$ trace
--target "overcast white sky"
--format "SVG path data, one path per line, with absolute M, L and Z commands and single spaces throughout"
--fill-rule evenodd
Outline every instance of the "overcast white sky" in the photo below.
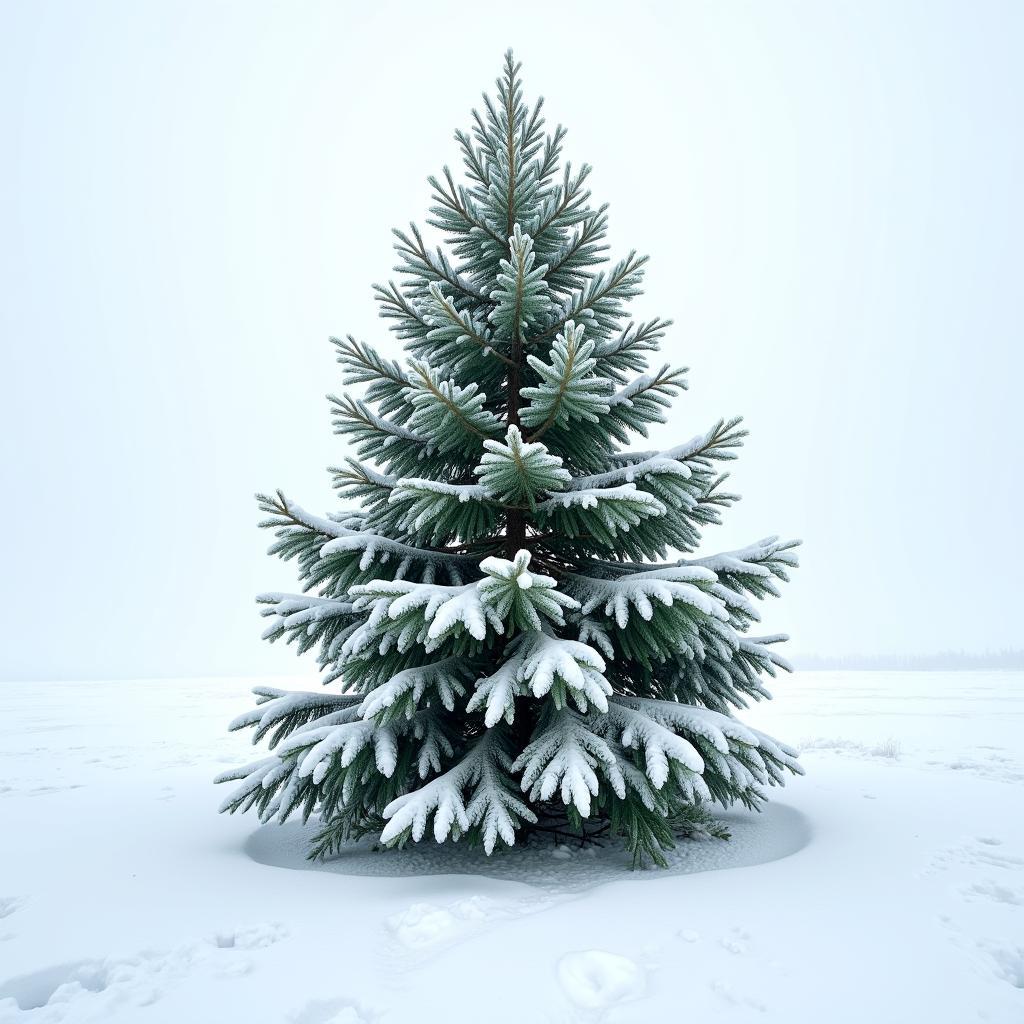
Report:
M 369 290 L 391 270 L 390 228 L 426 214 L 429 174 L 457 160 L 452 134 L 496 75 L 508 44 L 523 61 L 528 95 L 544 94 L 549 118 L 569 127 L 568 155 L 593 164 L 594 198 L 611 202 L 613 246 L 651 254 L 648 288 L 635 313 L 675 318 L 665 357 L 691 366 L 691 388 L 655 440 L 666 445 L 688 438 L 722 415 L 745 414 L 752 436 L 733 477 L 745 499 L 707 539 L 708 553 L 776 533 L 804 537 L 803 567 L 783 600 L 767 610 L 766 627 L 792 632 L 791 653 L 898 653 L 1021 646 L 1021 449 L 1024 5 L 1016 3 L 518 3 L 510 5 L 343 3 L 58 3 L 0 2 L 0 285 L 3 614 L 0 679 L 271 673 L 299 670 L 292 651 L 260 643 L 254 593 L 293 586 L 290 567 L 266 558 L 252 492 L 279 487 L 314 511 L 333 507 L 326 466 L 342 459 L 322 395 L 340 386 L 327 335 L 352 333 L 397 354 Z

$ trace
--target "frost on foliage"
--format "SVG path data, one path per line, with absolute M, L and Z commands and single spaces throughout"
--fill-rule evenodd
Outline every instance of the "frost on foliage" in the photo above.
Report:
M 516 224 L 508 241 L 510 256 L 508 260 L 502 259 L 497 277 L 497 287 L 489 294 L 495 305 L 488 316 L 499 338 L 511 338 L 535 325 L 539 318 L 550 308 L 550 299 L 544 277 L 547 265 L 535 266 L 536 257 L 533 240 Z
M 351 591 L 357 610 L 371 610 L 366 623 L 346 640 L 343 651 L 347 656 L 361 652 L 375 641 L 381 642 L 383 651 L 390 645 L 385 641 L 395 640 L 400 650 L 405 650 L 415 642 L 422 643 L 428 651 L 435 649 L 450 636 L 465 632 L 478 641 L 484 640 L 489 627 L 500 635 L 505 627 L 496 612 L 485 604 L 477 583 L 471 583 L 460 586 L 446 586 L 400 580 L 377 582 L 353 587 Z
M 282 757 L 294 752 L 298 754 L 297 763 L 297 773 L 300 778 L 311 777 L 315 783 L 319 783 L 326 773 L 332 759 L 337 755 L 339 765 L 345 768 L 366 745 L 379 742 L 384 754 L 383 762 L 378 762 L 383 775 L 390 775 L 394 767 L 394 760 L 390 740 L 393 734 L 387 727 L 377 727 L 373 722 L 358 720 L 335 721 L 325 724 L 306 727 L 295 731 L 278 746 L 278 755 Z
M 510 426 L 507 431 L 505 444 L 492 440 L 485 441 L 483 445 L 486 452 L 473 472 L 480 477 L 480 483 L 488 494 L 504 502 L 525 502 L 534 509 L 539 493 L 561 491 L 571 480 L 570 474 L 562 467 L 562 459 L 549 453 L 542 443 L 525 443 L 517 426 Z
M 705 765 L 701 755 L 691 743 L 643 712 L 615 702 L 609 708 L 609 722 L 620 730 L 619 740 L 626 748 L 635 747 L 643 751 L 646 763 L 646 774 L 656 789 L 661 789 L 668 780 L 670 767 L 673 762 L 686 771 L 701 775 Z
M 744 548 L 707 557 L 688 560 L 685 564 L 705 568 L 713 572 L 721 583 L 736 592 L 746 592 L 759 599 L 767 595 L 780 596 L 776 580 L 789 581 L 788 570 L 799 566 L 799 559 L 793 549 L 801 545 L 799 540 L 784 541 L 774 535 Z
M 485 725 L 490 729 L 504 718 L 510 724 L 514 723 L 515 711 L 515 699 L 527 693 L 528 689 L 523 677 L 523 657 L 518 654 L 507 658 L 496 671 L 476 681 L 474 692 L 467 705 L 467 713 L 485 708 Z
M 599 771 L 621 798 L 625 793 L 624 781 L 614 753 L 605 740 L 593 732 L 579 716 L 567 709 L 554 715 L 538 737 L 525 748 L 513 766 L 513 770 L 522 771 L 522 789 L 529 792 L 530 800 L 549 800 L 558 791 L 565 806 L 572 805 L 582 817 L 589 817 L 592 797 L 598 794 L 600 787 Z
M 739 420 L 720 421 L 708 432 L 696 436 L 687 442 L 662 451 L 623 452 L 610 456 L 613 467 L 601 473 L 575 478 L 570 486 L 575 489 L 603 488 L 665 475 L 689 480 L 696 470 L 706 467 L 708 460 L 730 460 L 735 458 L 734 450 L 741 442 L 744 432 L 738 428 Z
M 495 352 L 493 333 L 483 314 L 471 308 L 460 308 L 458 302 L 436 281 L 429 284 L 429 293 L 421 307 L 428 329 L 425 340 L 428 344 L 424 348 L 437 365 L 444 365 L 452 373 L 470 373 L 479 366 L 479 357 L 494 356 Z
M 478 641 L 486 640 L 488 629 L 500 635 L 505 633 L 507 624 L 513 628 L 537 630 L 546 620 L 562 626 L 564 608 L 576 609 L 577 604 L 572 598 L 557 591 L 552 577 L 529 572 L 530 553 L 523 550 L 511 561 L 495 557 L 487 558 L 479 565 L 486 575 L 480 581 L 459 586 L 448 586 L 400 580 L 376 582 L 352 587 L 354 609 L 371 612 L 366 622 L 345 641 L 343 653 L 350 656 L 360 653 L 376 640 L 384 653 L 392 643 L 406 651 L 413 642 L 422 643 L 429 652 L 448 639 L 465 632 Z
M 409 385 L 403 395 L 413 410 L 408 422 L 409 429 L 420 435 L 433 438 L 437 452 L 443 453 L 456 449 L 470 453 L 478 449 L 481 439 L 501 432 L 502 423 L 483 407 L 487 396 L 480 391 L 476 383 L 461 387 L 451 380 L 443 379 L 440 373 L 424 361 L 412 361 Z
M 520 420 L 526 426 L 543 428 L 551 424 L 567 427 L 573 419 L 598 423 L 598 414 L 608 412 L 611 382 L 593 373 L 597 361 L 592 356 L 595 346 L 594 341 L 583 341 L 584 326 L 568 321 L 562 333 L 558 334 L 548 354 L 548 364 L 532 354 L 526 358 L 541 379 L 539 386 L 522 388 L 520 394 L 529 400 L 529 405 L 520 412 Z
M 707 616 L 728 621 L 728 612 L 724 602 L 707 591 L 718 581 L 712 570 L 697 566 L 680 566 L 671 568 L 633 573 L 613 579 L 603 579 L 575 576 L 570 577 L 570 588 L 582 602 L 581 613 L 586 615 L 599 608 L 622 629 L 628 627 L 631 608 L 645 620 L 650 621 L 654 614 L 654 601 L 669 608 L 675 604 L 684 604 Z
M 410 430 L 395 420 L 379 415 L 364 402 L 345 396 L 341 398 L 331 398 L 335 431 L 349 440 L 360 458 L 372 459 L 385 467 L 388 471 L 403 474 L 431 459 L 436 451 L 436 445 L 428 438 Z
M 620 734 L 619 738 L 624 747 L 636 747 L 644 752 L 648 776 L 659 790 L 668 777 L 672 761 L 689 771 L 704 776 L 701 791 L 708 789 L 716 799 L 726 802 L 736 799 L 754 803 L 761 797 L 760 786 L 782 784 L 784 770 L 802 775 L 796 751 L 756 730 L 745 726 L 730 716 L 705 708 L 689 706 L 675 702 L 643 698 L 615 697 L 609 708 L 609 722 Z
M 563 707 L 570 698 L 582 713 L 593 707 L 606 712 L 612 688 L 603 675 L 605 662 L 599 653 L 584 643 L 554 636 L 544 631 L 525 632 L 515 639 L 508 649 L 506 661 L 492 674 L 477 680 L 474 693 L 467 706 L 467 712 L 485 708 L 485 723 L 489 729 L 503 719 L 511 725 L 515 719 L 515 699 L 529 694 L 538 699 L 550 698 L 557 709 Z
M 686 386 L 683 378 L 686 371 L 681 369 L 672 370 L 666 363 L 656 374 L 641 374 L 612 395 L 608 401 L 608 415 L 602 419 L 602 423 L 617 440 L 628 443 L 630 431 L 646 435 L 648 424 L 666 422 L 665 409 L 671 406 L 673 397 Z
M 479 738 L 456 766 L 421 787 L 394 800 L 383 809 L 387 824 L 380 835 L 383 844 L 398 842 L 406 835 L 417 843 L 423 838 L 429 819 L 433 816 L 433 836 L 439 844 L 450 837 L 456 839 L 474 824 L 481 825 L 485 852 L 491 853 L 499 837 L 510 846 L 515 843 L 515 831 L 521 821 L 536 822 L 536 817 L 527 806 L 510 792 L 505 781 L 511 765 L 493 730 Z M 466 791 L 472 792 L 467 806 Z
M 366 385 L 365 399 L 378 405 L 378 410 L 387 416 L 403 406 L 402 390 L 409 384 L 408 378 L 398 362 L 384 358 L 372 346 L 356 341 L 350 334 L 346 339 L 330 338 L 331 342 L 337 349 L 337 362 L 343 366 L 342 381 L 347 385 Z
M 257 805 L 265 821 L 277 813 L 282 821 L 308 796 L 310 809 L 317 788 L 323 783 L 333 765 L 346 769 L 366 747 L 373 751 L 376 769 L 385 779 L 394 772 L 397 762 L 397 736 L 393 728 L 361 719 L 356 699 L 348 695 L 319 694 L 258 690 L 257 694 L 275 693 L 264 705 L 248 715 L 239 716 L 232 724 L 235 729 L 255 725 L 258 737 L 276 725 L 287 733 L 276 745 L 276 755 L 221 774 L 216 782 L 241 781 L 220 808 L 231 811 Z
M 607 711 L 607 698 L 613 690 L 604 677 L 605 663 L 599 652 L 581 642 L 552 636 L 546 633 L 525 634 L 521 642 L 523 659 L 522 677 L 527 682 L 534 697 L 541 698 L 551 693 L 557 707 L 563 706 L 567 693 L 584 713 L 592 705 L 600 711 Z
M 540 630 L 545 619 L 559 626 L 564 625 L 563 609 L 575 609 L 579 606 L 574 599 L 556 589 L 556 581 L 549 576 L 529 571 L 530 551 L 520 550 L 512 561 L 496 557 L 490 557 L 481 562 L 480 567 L 487 575 L 478 585 L 482 600 L 504 622 L 509 622 L 513 628 L 523 630 Z
M 496 520 L 494 509 L 488 502 L 484 488 L 478 484 L 452 484 L 441 481 L 410 478 L 395 482 L 386 501 L 395 514 L 394 520 L 399 528 L 432 543 L 440 543 L 457 536 L 468 540 L 488 533 L 493 530 Z
M 353 603 L 306 595 L 268 593 L 259 595 L 257 600 L 266 607 L 262 608 L 260 614 L 271 618 L 262 635 L 262 639 L 273 640 L 282 635 L 302 633 L 313 636 L 331 620 L 350 620 L 355 611 Z
M 537 505 L 536 510 L 542 524 L 549 522 L 559 530 L 573 536 L 595 530 L 610 541 L 620 532 L 628 532 L 646 519 L 665 515 L 667 508 L 657 497 L 639 489 L 632 483 L 612 487 L 569 490 L 555 495 Z
M 292 692 L 270 687 L 258 687 L 253 690 L 257 697 L 258 703 L 256 707 L 238 716 L 229 723 L 229 732 L 254 727 L 253 744 L 260 742 L 269 731 L 276 729 L 281 730 L 276 737 L 271 738 L 269 745 L 272 750 L 284 733 L 328 713 L 349 708 L 361 700 L 357 695 L 322 692 Z
M 296 552 L 295 543 L 297 539 L 314 538 L 317 546 L 310 550 L 308 559 L 302 559 L 305 576 L 318 569 L 317 563 L 350 553 L 359 557 L 355 560 L 361 572 L 367 572 L 376 565 L 386 564 L 394 566 L 396 574 L 403 575 L 414 566 L 449 570 L 470 566 L 475 560 L 456 553 L 442 553 L 425 549 L 361 528 L 356 529 L 345 523 L 358 523 L 358 517 L 350 516 L 343 522 L 314 515 L 278 493 L 276 499 L 265 498 L 268 507 L 274 510 L 276 516 L 264 525 L 278 527 L 279 542 L 270 550 L 290 558 Z
M 466 673 L 466 666 L 462 659 L 453 657 L 425 665 L 403 670 L 365 696 L 359 706 L 359 713 L 365 719 L 375 718 L 382 723 L 399 716 L 411 719 L 426 691 L 432 690 L 443 707 L 450 712 L 455 709 L 455 698 L 466 693 L 463 679 Z

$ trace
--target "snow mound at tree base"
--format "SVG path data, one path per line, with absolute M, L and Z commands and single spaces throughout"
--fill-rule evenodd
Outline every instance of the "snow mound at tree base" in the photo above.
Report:
M 263 825 L 245 842 L 245 852 L 259 864 L 290 869 L 329 872 L 352 876 L 405 876 L 476 875 L 518 882 L 544 890 L 581 891 L 608 882 L 745 867 L 782 859 L 800 851 L 812 838 L 809 822 L 799 811 L 782 803 L 769 803 L 762 812 L 730 811 L 715 816 L 729 828 L 731 840 L 704 839 L 680 840 L 675 850 L 667 853 L 669 868 L 632 871 L 632 857 L 615 841 L 581 847 L 577 843 L 534 839 L 528 846 L 495 852 L 491 857 L 462 843 L 437 844 L 429 838 L 400 850 L 378 850 L 370 838 L 350 844 L 339 855 L 323 862 L 311 862 L 305 857 L 319 826 L 316 822 Z

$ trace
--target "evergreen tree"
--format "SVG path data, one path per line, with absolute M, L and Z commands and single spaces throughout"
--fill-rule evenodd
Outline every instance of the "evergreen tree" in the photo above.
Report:
M 429 824 L 437 842 L 464 837 L 490 852 L 533 831 L 621 837 L 635 856 L 661 862 L 677 835 L 716 829 L 705 810 L 710 803 L 757 806 L 787 772 L 801 772 L 794 751 L 736 720 L 732 710 L 769 696 L 761 678 L 787 666 L 773 647 L 786 637 L 745 635 L 758 616 L 753 600 L 774 593 L 796 562 L 793 543 L 771 538 L 726 554 L 655 561 L 696 549 L 702 531 L 738 498 L 722 489 L 721 464 L 733 459 L 745 433 L 734 418 L 667 450 L 623 451 L 633 432 L 644 436 L 686 384 L 682 368 L 644 372 L 670 321 L 626 322 L 626 303 L 639 294 L 646 258 L 632 253 L 612 266 L 606 260 L 607 207 L 590 204 L 589 167 L 559 169 L 565 130 L 545 132 L 541 101 L 528 108 L 511 52 L 493 98 L 486 96 L 469 132 L 456 132 L 467 180 L 460 185 L 449 170 L 429 179 L 434 195 L 428 221 L 445 243 L 432 248 L 416 226 L 395 233 L 402 283 L 375 287 L 381 311 L 409 353 L 403 366 L 355 339 L 334 340 L 345 385 L 366 385 L 363 397 L 332 398 L 335 426 L 357 455 L 333 471 L 337 491 L 360 504 L 324 518 L 310 514 L 278 492 L 258 499 L 277 538 L 270 551 L 297 564 L 303 594 L 262 594 L 268 638 L 315 650 L 327 684 L 340 681 L 340 693 L 257 689 L 258 706 L 231 723 L 270 741 L 271 755 L 218 778 L 240 782 L 221 809 L 257 810 L 263 820 L 318 814 L 321 828 L 310 855 L 327 856 L 349 838 L 375 833 L 386 846 L 422 839 Z

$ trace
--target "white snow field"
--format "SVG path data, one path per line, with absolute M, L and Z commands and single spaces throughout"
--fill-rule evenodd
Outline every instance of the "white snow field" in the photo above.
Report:
M 310 869 L 302 858 L 300 826 L 260 826 L 253 817 L 216 815 L 225 790 L 210 781 L 225 766 L 254 758 L 245 736 L 225 733 L 226 722 L 250 705 L 245 682 L 221 680 L 0 684 L 0 1023 L 101 1022 L 111 1024 L 370 1024 L 374 1022 L 636 1022 L 776 1021 L 791 1024 L 1024 1022 L 1024 674 L 1018 673 L 806 673 L 775 683 L 776 701 L 753 710 L 745 719 L 802 748 L 807 775 L 789 783 L 764 815 L 730 814 L 734 840 L 686 843 L 666 871 L 629 872 L 620 853 L 550 845 L 492 857 L 426 842 L 398 854 L 357 849 L 326 865 Z

